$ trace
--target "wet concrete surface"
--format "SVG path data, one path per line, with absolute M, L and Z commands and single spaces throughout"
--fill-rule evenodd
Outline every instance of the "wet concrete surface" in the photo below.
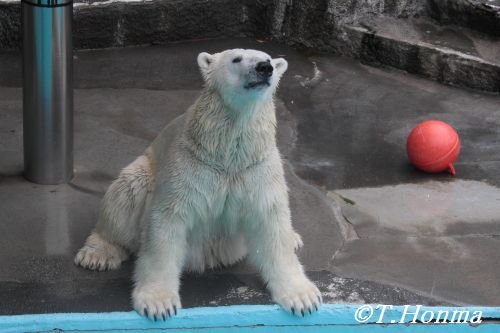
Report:
M 332 271 L 342 275 L 346 272 L 351 276 L 372 276 L 378 281 L 410 287 L 415 290 L 420 290 L 431 296 L 436 295 L 460 304 L 464 303 L 497 305 L 500 298 L 500 282 L 497 264 L 500 260 L 499 242 L 500 228 L 500 189 L 482 182 L 459 180 L 448 182 L 431 181 L 417 184 L 402 184 L 394 186 L 340 190 L 332 192 L 329 195 L 339 195 L 344 202 L 342 209 L 343 216 L 354 227 L 357 237 L 337 252 L 331 263 Z M 366 269 L 375 263 L 384 269 L 365 274 Z M 411 265 L 405 263 L 410 257 Z
M 299 125 L 299 132 L 294 157 L 295 170 L 303 178 L 325 189 L 331 189 L 373 186 L 422 181 L 433 179 L 452 180 L 452 176 L 446 174 L 430 175 L 419 172 L 410 166 L 406 157 L 406 138 L 414 126 L 427 119 L 439 119 L 452 125 L 461 136 L 462 152 L 456 164 L 459 178 L 487 181 L 496 185 L 500 185 L 500 175 L 497 171 L 500 162 L 499 119 L 496 115 L 500 105 L 498 95 L 483 94 L 445 87 L 401 73 L 391 72 L 366 66 L 355 65 L 348 60 L 317 57 L 311 57 L 310 61 L 315 62 L 321 71 L 319 82 L 305 87 L 307 93 L 299 94 L 285 84 L 281 91 L 287 106 L 296 117 Z M 305 78 L 293 76 L 299 85 Z M 308 76 L 314 76 L 312 67 Z
M 397 234 L 386 232 L 390 223 L 396 224 L 402 210 L 392 210 L 391 201 L 375 200 L 384 197 L 383 190 L 374 196 L 375 203 L 387 211 L 388 220 L 380 222 L 372 205 L 357 198 L 367 187 L 383 189 L 387 185 L 407 184 L 414 195 L 425 194 L 425 183 L 431 181 L 447 185 L 461 178 L 466 184 L 450 192 L 451 197 L 459 191 L 463 198 L 497 192 L 500 185 L 500 133 L 499 96 L 452 88 L 394 71 L 375 69 L 344 58 L 309 56 L 275 44 L 249 39 L 203 41 L 162 46 L 83 51 L 75 54 L 75 177 L 69 185 L 43 186 L 30 183 L 22 178 L 22 115 L 19 54 L 0 53 L 0 242 L 0 295 L 12 302 L 0 302 L 0 314 L 81 311 L 104 311 L 129 310 L 132 262 L 128 262 L 119 271 L 99 273 L 85 271 L 74 266 L 71 260 L 96 221 L 99 202 L 106 188 L 122 168 L 142 152 L 165 124 L 185 110 L 198 95 L 202 82 L 196 66 L 196 55 L 202 51 L 212 52 L 235 47 L 257 48 L 287 59 L 290 66 L 277 94 L 278 142 L 286 163 L 286 176 L 289 184 L 293 223 L 306 243 L 300 255 L 309 275 L 320 287 L 327 302 L 415 304 L 459 304 L 500 305 L 500 269 L 499 265 L 500 240 L 494 208 L 486 225 L 478 222 L 484 206 L 472 205 L 467 220 L 449 219 L 448 230 L 461 230 L 449 234 L 402 227 Z M 244 262 L 237 266 L 184 277 L 181 293 L 184 307 L 211 305 L 267 303 L 271 301 L 255 271 Z M 414 125 L 427 118 L 440 118 L 456 127 L 462 138 L 462 154 L 456 165 L 458 176 L 421 174 L 408 164 L 404 149 L 406 136 Z M 339 194 L 355 203 L 349 213 Z M 434 215 L 437 222 L 451 215 L 446 212 Z M 353 222 L 360 216 L 365 218 L 360 226 Z M 436 267 L 431 276 L 427 267 Z

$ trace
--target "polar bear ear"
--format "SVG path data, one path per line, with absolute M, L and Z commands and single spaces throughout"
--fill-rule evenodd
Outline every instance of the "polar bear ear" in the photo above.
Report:
M 287 70 L 288 66 L 288 65 L 287 61 L 283 58 L 277 58 L 272 60 L 273 64 L 276 70 L 280 76 Z
M 198 55 L 197 60 L 199 66 L 203 76 L 206 78 L 210 66 L 214 59 L 213 55 L 210 54 L 205 52 L 203 52 Z

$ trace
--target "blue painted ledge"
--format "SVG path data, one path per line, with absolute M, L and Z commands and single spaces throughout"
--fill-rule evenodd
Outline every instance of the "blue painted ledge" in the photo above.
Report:
M 152 332 L 206 332 L 217 333 L 230 332 L 249 333 L 272 332 L 340 332 L 344 333 L 357 332 L 377 333 L 382 332 L 451 332 L 455 333 L 468 332 L 500 332 L 500 308 L 484 307 L 426 307 L 412 306 L 408 308 L 397 306 L 385 310 L 382 321 L 380 320 L 383 309 L 375 309 L 376 305 L 373 305 L 373 315 L 364 323 L 359 323 L 354 318 L 360 305 L 340 305 L 328 304 L 322 306 L 319 312 L 302 318 L 294 317 L 273 305 L 235 306 L 182 309 L 178 316 L 165 322 L 152 322 L 132 312 L 96 313 L 76 313 L 0 316 L 0 333 L 35 332 L 111 332 L 115 333 Z M 440 311 L 467 311 L 471 314 L 481 310 L 483 322 L 479 324 L 461 323 L 450 324 L 438 323 L 412 323 L 415 314 L 418 310 L 418 317 L 429 311 L 436 314 Z M 429 318 L 428 312 L 426 317 L 419 317 L 420 322 Z M 364 311 L 365 318 L 370 311 Z

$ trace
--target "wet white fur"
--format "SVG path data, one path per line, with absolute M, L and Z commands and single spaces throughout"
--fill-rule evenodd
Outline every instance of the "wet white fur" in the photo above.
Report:
M 134 277 L 135 286 L 132 296 L 134 308 L 140 313 L 154 319 L 163 319 L 175 313 L 180 306 L 179 291 L 180 274 L 183 270 L 202 271 L 207 268 L 235 263 L 245 257 L 259 270 L 275 301 L 289 311 L 301 314 L 314 311 L 321 302 L 321 296 L 315 285 L 308 280 L 294 250 L 302 244 L 300 236 L 292 229 L 287 188 L 282 163 L 275 139 L 276 120 L 273 96 L 282 75 L 288 67 L 285 59 L 271 59 L 274 70 L 269 86 L 246 89 L 245 85 L 257 79 L 255 65 L 270 58 L 267 54 L 253 50 L 234 49 L 215 54 L 201 53 L 198 57 L 198 63 L 205 82 L 205 87 L 197 101 L 185 113 L 166 126 L 145 153 L 124 169 L 105 194 L 97 225 L 74 261 L 84 267 L 97 270 L 114 269 L 133 252 L 138 256 Z M 242 58 L 240 62 L 232 62 L 237 56 Z

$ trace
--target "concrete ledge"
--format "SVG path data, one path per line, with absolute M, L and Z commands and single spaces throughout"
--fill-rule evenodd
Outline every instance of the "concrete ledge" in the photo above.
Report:
M 375 66 L 390 66 L 429 78 L 448 85 L 470 88 L 494 92 L 500 92 L 500 60 L 498 56 L 500 49 L 500 44 L 495 40 L 481 36 L 476 33 L 457 27 L 439 27 L 428 21 L 416 21 L 418 22 L 384 19 L 351 26 L 345 26 L 346 31 L 357 49 L 355 53 L 363 63 Z
M 457 24 L 461 25 L 496 36 L 500 36 L 500 0 L 429 0 L 428 12 L 430 16 L 436 19 L 443 24 Z
M 0 318 L 0 330 L 6 333 L 23 331 L 24 332 L 56 331 L 61 332 L 72 331 L 115 332 L 119 331 L 136 332 L 150 331 L 187 332 L 204 332 L 209 331 L 213 333 L 232 332 L 315 332 L 399 332 L 403 331 L 408 332 L 452 332 L 456 333 L 469 332 L 493 332 L 499 329 L 500 308 L 470 307 L 466 308 L 403 306 L 389 306 L 384 310 L 376 305 L 327 305 L 322 306 L 318 312 L 303 318 L 293 316 L 283 311 L 277 306 L 238 306 L 182 309 L 177 317 L 163 322 L 153 322 L 141 317 L 134 312 L 96 313 L 82 313 L 6 316 Z M 439 311 L 443 311 L 440 318 L 443 320 L 444 313 L 448 312 L 448 320 L 455 318 L 452 324 L 423 323 L 433 315 L 437 317 Z M 471 318 L 480 313 L 485 322 L 469 324 Z M 469 313 L 467 322 L 464 322 L 465 316 L 464 311 Z M 453 317 L 453 313 L 459 313 Z

